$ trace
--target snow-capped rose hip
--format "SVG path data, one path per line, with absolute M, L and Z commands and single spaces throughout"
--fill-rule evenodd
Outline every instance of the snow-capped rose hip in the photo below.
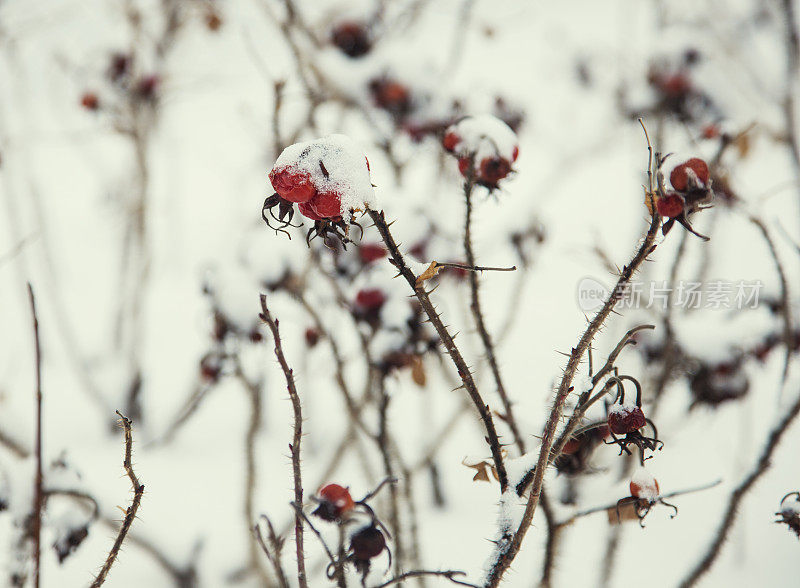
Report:
M 660 494 L 660 490 L 658 482 L 647 470 L 642 467 L 633 474 L 629 483 L 630 496 L 619 500 L 616 507 L 618 521 L 622 520 L 620 513 L 620 508 L 624 506 L 628 506 L 632 508 L 642 527 L 644 527 L 644 520 L 654 505 L 659 504 L 672 508 L 674 511 L 669 518 L 673 518 L 678 514 L 678 509 L 673 505 L 664 501 Z
M 629 489 L 632 496 L 649 500 L 653 500 L 660 495 L 660 491 L 658 482 L 653 476 L 635 475 L 631 480 L 629 484 Z
M 624 453 L 631 455 L 628 445 L 636 445 L 639 449 L 640 461 L 643 466 L 645 460 L 644 451 L 648 449 L 654 451 L 663 447 L 663 443 L 658 438 L 658 432 L 653 422 L 647 419 L 641 407 L 642 388 L 639 382 L 634 377 L 623 375 L 610 377 L 607 383 L 616 385 L 618 392 L 617 399 L 608 412 L 607 422 L 609 433 L 612 439 L 605 444 L 616 444 L 620 446 L 620 456 Z M 635 404 L 625 402 L 625 395 L 624 384 L 627 380 L 635 385 L 637 394 Z M 653 431 L 653 436 L 649 437 L 640 432 L 648 425 Z
M 366 209 L 374 200 L 374 190 L 370 178 L 369 161 L 348 137 L 341 135 L 333 135 L 316 140 L 294 144 L 283 150 L 268 176 L 276 193 L 266 199 L 262 207 L 262 218 L 270 228 L 288 233 L 285 229 L 290 226 L 294 215 L 293 204 L 297 204 L 300 213 L 314 222 L 314 227 L 308 231 L 307 240 L 314 236 L 333 237 L 343 243 L 348 242 L 349 224 L 355 224 L 355 213 Z M 271 224 L 271 220 L 278 222 L 277 228 Z
M 617 404 L 609 412 L 607 423 L 611 432 L 618 435 L 623 435 L 637 431 L 647 425 L 645 416 L 641 408 L 637 406 L 625 406 Z
M 295 203 L 303 203 L 309 201 L 316 193 L 312 180 L 310 175 L 290 167 L 279 168 L 275 167 L 269 174 L 269 179 L 275 191 L 280 195 L 282 199 Z
M 670 174 L 670 182 L 674 189 L 681 192 L 696 189 L 705 189 L 709 181 L 709 170 L 705 161 L 699 158 L 692 158 L 675 167 Z
M 364 25 L 354 22 L 343 22 L 336 26 L 331 33 L 331 42 L 345 54 L 352 58 L 358 58 L 368 53 L 372 47 L 372 43 L 368 29 Z
M 314 510 L 312 514 L 326 521 L 337 521 L 341 520 L 343 516 L 353 510 L 355 503 L 350 494 L 349 489 L 336 484 L 328 484 L 319 491 L 318 496 L 319 506 Z
M 443 147 L 457 158 L 459 172 L 465 177 L 492 190 L 497 188 L 500 181 L 508 176 L 512 171 L 512 163 L 517 159 L 519 152 L 516 136 L 509 126 L 501 120 L 489 115 L 482 115 L 464 119 L 448 128 L 443 137 Z

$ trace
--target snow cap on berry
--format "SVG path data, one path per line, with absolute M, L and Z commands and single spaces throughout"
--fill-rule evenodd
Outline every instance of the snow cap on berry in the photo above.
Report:
M 349 489 L 333 483 L 325 486 L 319 491 L 319 507 L 312 513 L 325 521 L 332 521 L 339 520 L 345 514 L 354 508 L 355 504 L 350 494 Z
M 660 494 L 660 490 L 657 480 L 653 477 L 651 473 L 644 468 L 640 468 L 636 470 L 631 478 L 629 486 L 631 495 L 635 497 L 645 499 L 651 501 L 655 501 Z
M 675 167 L 670 174 L 670 182 L 675 189 L 681 192 L 696 188 L 703 189 L 707 187 L 709 182 L 709 172 L 708 167 L 705 161 L 699 158 L 692 158 Z
M 285 149 L 278 158 L 270 174 L 273 186 L 284 199 L 301 203 L 300 212 L 313 220 L 346 216 L 353 211 L 362 211 L 376 202 L 366 156 L 351 139 L 345 135 L 335 134 L 315 140 L 293 144 Z
M 467 157 L 474 156 L 477 165 L 486 158 L 500 157 L 510 163 L 516 160 L 518 153 L 518 142 L 516 134 L 505 122 L 491 115 L 486 114 L 465 118 L 448 128 L 445 134 L 445 148 L 453 152 L 459 157 Z
M 609 411 L 607 422 L 611 432 L 618 435 L 622 435 L 636 431 L 640 429 L 646 425 L 646 420 L 642 409 L 634 404 L 615 404 Z

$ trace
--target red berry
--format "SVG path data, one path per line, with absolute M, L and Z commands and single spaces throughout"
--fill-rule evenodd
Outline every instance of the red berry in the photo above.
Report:
M 135 90 L 139 98 L 146 100 L 151 100 L 155 98 L 158 89 L 161 83 L 161 77 L 155 74 L 151 74 L 142 77 L 137 82 Z
M 579 439 L 574 438 L 570 438 L 564 446 L 564 447 L 562 452 L 567 455 L 571 455 L 575 453 L 579 450 L 581 444 Z
M 689 187 L 689 178 L 692 173 L 699 187 L 704 187 L 708 184 L 709 178 L 709 171 L 706 162 L 698 158 L 692 158 L 687 161 L 675 167 L 670 174 L 670 182 L 675 189 L 679 191 L 686 191 Z
M 118 81 L 125 76 L 126 76 L 130 69 L 131 62 L 131 58 L 129 55 L 122 53 L 116 53 L 112 55 L 108 70 L 108 77 L 114 82 Z
M 320 334 L 318 330 L 314 328 L 307 328 L 305 331 L 305 337 L 306 343 L 309 348 L 313 348 L 318 343 L 320 338 Z
M 449 152 L 453 152 L 458 144 L 462 141 L 457 134 L 453 132 L 449 132 L 445 134 L 443 141 L 443 148 Z
M 309 201 L 316 193 L 312 180 L 309 174 L 288 168 L 277 169 L 275 167 L 269 174 L 269 178 L 275 191 L 285 200 L 297 203 L 303 203 Z
M 307 201 L 317 216 L 323 219 L 331 219 L 341 217 L 341 200 L 338 194 L 330 192 L 324 193 L 316 193 L 312 199 Z
M 677 73 L 664 76 L 659 76 L 657 83 L 662 93 L 668 97 L 673 98 L 681 97 L 687 94 L 691 89 L 691 83 L 687 75 L 680 73 Z
M 407 87 L 397 81 L 384 79 L 382 80 L 374 80 L 370 85 L 373 101 L 377 106 L 397 115 L 401 115 L 405 114 L 410 110 L 411 104 L 410 92 Z
M 345 22 L 336 26 L 331 33 L 331 41 L 336 46 L 344 53 L 350 57 L 355 58 L 361 57 L 370 51 L 372 44 L 369 33 L 366 27 L 361 24 L 353 22 Z
M 316 214 L 316 213 L 309 203 L 305 202 L 298 203 L 298 208 L 301 214 L 306 217 L 312 220 L 317 221 L 321 221 L 325 219 Z
M 658 213 L 662 216 L 674 218 L 680 215 L 684 209 L 684 200 L 682 196 L 675 192 L 669 192 L 662 198 L 658 198 L 656 202 Z
M 702 130 L 702 134 L 703 138 L 708 139 L 713 139 L 719 137 L 720 133 L 720 130 L 718 126 L 714 124 L 709 124 L 704 126 Z
M 381 289 L 372 289 L 368 288 L 360 290 L 357 294 L 355 304 L 358 309 L 368 312 L 373 311 L 378 311 L 386 302 L 386 296 Z
M 511 170 L 511 165 L 505 158 L 499 157 L 489 157 L 482 160 L 479 167 L 478 174 L 478 179 L 483 183 L 492 187 L 496 186 L 499 181 L 507 176 Z
M 379 555 L 386 547 L 386 542 L 384 537 L 380 530 L 374 526 L 370 525 L 359 530 L 352 536 L 350 546 L 354 559 L 358 561 L 367 561 Z
M 82 95 L 81 99 L 81 103 L 82 107 L 86 109 L 91 111 L 95 111 L 99 109 L 99 99 L 96 93 L 91 92 L 87 92 Z
M 320 490 L 318 494 L 319 502 L 319 507 L 312 513 L 324 520 L 330 521 L 339 520 L 345 514 L 354 508 L 355 504 L 350 494 L 348 489 L 337 484 L 328 484 Z
M 458 167 L 459 171 L 462 175 L 466 176 L 469 171 L 471 163 L 471 159 L 468 157 L 463 157 L 458 159 Z
M 518 159 L 519 151 L 519 147 L 515 145 L 512 152 L 512 162 L 514 162 Z
M 358 250 L 360 259 L 363 264 L 368 264 L 373 262 L 386 256 L 388 251 L 380 244 L 361 244 Z
M 622 435 L 636 431 L 640 429 L 646 425 L 646 421 L 645 416 L 641 408 L 636 406 L 630 407 L 615 405 L 609 413 L 607 421 L 610 431 L 617 435 Z
M 632 496 L 639 498 L 653 499 L 659 495 L 660 491 L 658 483 L 653 477 L 652 480 L 636 479 L 631 479 L 629 486 L 630 492 Z

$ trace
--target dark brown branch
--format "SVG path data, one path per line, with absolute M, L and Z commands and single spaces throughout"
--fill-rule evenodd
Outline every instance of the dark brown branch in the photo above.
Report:
M 754 485 L 769 469 L 771 459 L 784 434 L 800 412 L 800 393 L 797 398 L 780 421 L 771 432 L 759 459 L 753 469 L 730 495 L 724 517 L 719 528 L 703 558 L 680 584 L 681 588 L 687 588 L 696 584 L 700 578 L 710 570 L 720 552 L 725 541 L 733 526 L 739 506 L 746 494 Z
M 781 301 L 780 313 L 783 319 L 783 341 L 785 348 L 785 357 L 782 375 L 782 381 L 785 383 L 787 377 L 792 354 L 794 349 L 794 344 L 793 321 L 790 302 L 788 281 L 782 264 L 778 255 L 775 244 L 765 224 L 759 219 L 753 216 L 749 220 L 757 226 L 767 244 L 776 267 L 776 270 L 779 278 Z
M 507 394 L 496 357 L 495 348 L 491 336 L 486 327 L 480 300 L 478 274 L 471 271 L 469 275 L 471 295 L 470 309 L 488 361 L 505 413 L 505 420 L 512 434 L 515 443 L 521 455 L 527 452 L 525 444 L 514 415 L 512 404 Z M 467 265 L 471 267 L 476 266 L 476 260 L 472 246 L 471 227 L 473 205 L 472 198 L 474 181 L 471 177 L 464 181 L 464 191 L 466 207 L 464 235 L 463 242 Z
M 508 486 L 508 477 L 503 459 L 501 446 L 488 405 L 483 400 L 469 369 L 453 339 L 436 310 L 423 284 L 417 284 L 417 278 L 406 263 L 401 252 L 390 231 L 383 212 L 367 210 L 388 249 L 392 262 L 414 292 L 429 320 L 436 330 L 442 342 L 455 365 L 464 387 L 482 419 L 487 435 L 487 439 L 503 493 Z
M 41 376 L 41 350 L 39 332 L 39 325 L 33 289 L 29 282 L 27 287 L 32 316 L 35 350 L 35 368 L 36 372 L 35 383 L 36 420 L 35 439 L 35 454 L 36 466 L 34 484 L 34 502 L 33 507 L 31 533 L 33 541 L 33 558 L 34 562 L 33 579 L 34 588 L 40 587 L 41 528 L 42 524 L 42 513 L 44 500 L 43 487 L 42 456 L 42 399 Z
M 296 388 L 293 373 L 284 355 L 280 337 L 278 321 L 272 317 L 268 309 L 265 295 L 261 295 L 260 299 L 262 312 L 259 318 L 268 325 L 272 333 L 274 341 L 274 351 L 285 377 L 294 413 L 294 429 L 293 442 L 289 446 L 291 454 L 294 483 L 294 503 L 302 509 L 303 499 L 303 492 L 300 462 L 300 452 L 302 436 L 302 410 L 299 395 Z M 303 538 L 303 518 L 295 511 L 295 535 L 298 575 L 298 581 L 301 588 L 307 587 Z
M 478 588 L 477 585 L 458 580 L 455 576 L 465 576 L 465 572 L 452 570 L 444 571 L 413 570 L 399 575 L 375 587 L 376 588 L 383 588 L 400 583 L 408 579 L 429 576 L 443 577 L 455 584 L 474 588 Z
M 91 584 L 91 588 L 96 588 L 102 585 L 105 581 L 111 568 L 117 557 L 128 532 L 132 525 L 138 511 L 144 491 L 144 485 L 140 483 L 132 467 L 132 449 L 133 443 L 131 427 L 131 421 L 118 411 L 116 411 L 122 422 L 125 444 L 123 466 L 131 482 L 134 496 L 130 506 L 126 509 L 125 516 L 114 543 L 100 572 Z
M 572 383 L 581 360 L 596 335 L 620 299 L 622 293 L 634 274 L 655 248 L 655 240 L 662 218 L 654 213 L 647 232 L 631 262 L 624 267 L 614 289 L 604 304 L 591 321 L 576 346 L 572 349 L 560 383 L 557 390 L 553 408 L 546 423 L 538 460 L 533 476 L 532 487 L 520 525 L 512 535 L 502 537 L 498 545 L 498 556 L 487 577 L 487 587 L 493 588 L 499 585 L 503 575 L 510 566 L 520 549 L 524 538 L 532 522 L 542 489 L 546 467 L 551 458 L 551 449 L 555 439 L 556 429 L 561 418 L 562 410 L 568 396 L 572 389 Z M 653 154 L 648 140 L 649 157 L 648 162 L 649 188 L 647 195 L 651 203 L 651 209 L 655 211 L 653 179 Z M 661 186 L 661 177 L 657 181 Z
M 376 442 L 382 458 L 385 474 L 388 480 L 396 481 L 395 471 L 390 448 L 388 413 L 391 398 L 386 389 L 385 375 L 381 375 L 378 379 L 379 397 L 379 429 Z M 391 530 L 394 536 L 395 554 L 393 558 L 395 575 L 400 573 L 405 556 L 400 518 L 398 489 L 396 483 L 390 483 L 389 488 L 390 493 L 389 508 L 389 521 L 392 528 Z M 384 486 L 383 482 L 368 496 L 373 496 Z
M 267 544 L 261 532 L 260 526 L 257 524 L 253 526 L 253 531 L 258 542 L 266 556 L 272 565 L 277 577 L 280 588 L 289 588 L 289 584 L 281 562 L 281 554 L 283 546 L 283 539 L 278 537 L 269 518 L 264 515 L 261 517 L 265 522 L 267 527 L 269 546 Z

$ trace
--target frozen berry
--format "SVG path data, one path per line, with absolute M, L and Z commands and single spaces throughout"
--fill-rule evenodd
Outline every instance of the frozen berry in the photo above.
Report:
M 386 256 L 388 251 L 381 245 L 376 243 L 366 244 L 362 243 L 358 250 L 360 260 L 364 264 L 369 264 Z
M 349 489 L 336 484 L 328 484 L 318 492 L 319 507 L 312 513 L 325 521 L 333 521 L 340 520 L 342 516 L 350 511 L 354 508 L 355 504 L 350 494 Z
M 81 100 L 81 106 L 86 109 L 92 111 L 98 111 L 100 103 L 98 96 L 93 92 L 87 92 L 82 95 Z
M 354 22 L 345 22 L 336 26 L 331 33 L 331 42 L 345 54 L 350 57 L 355 58 L 361 57 L 369 52 L 372 46 L 370 35 L 366 27 L 361 24 Z
M 307 203 L 317 216 L 323 219 L 329 219 L 341 217 L 341 197 L 337 194 L 332 192 L 318 193 L 311 199 Z
M 288 168 L 274 168 L 269 174 L 269 178 L 275 191 L 285 200 L 297 203 L 301 203 L 309 201 L 316 193 L 313 183 L 309 174 Z
M 641 408 L 637 406 L 632 407 L 620 405 L 615 405 L 609 412 L 607 422 L 611 432 L 618 435 L 622 435 L 636 431 L 647 425 L 645 416 Z
M 161 83 L 161 77 L 155 74 L 151 74 L 141 77 L 136 84 L 136 93 L 138 97 L 144 100 L 152 100 L 156 98 L 156 95 Z
M 370 525 L 359 530 L 352 535 L 350 546 L 354 559 L 358 561 L 368 561 L 382 553 L 386 546 L 386 541 L 384 536 L 377 527 Z
M 368 312 L 374 312 L 379 310 L 386 303 L 386 296 L 381 289 L 366 288 L 359 291 L 357 294 L 355 302 L 356 307 L 360 310 Z
M 408 113 L 411 108 L 411 99 L 409 90 L 406 86 L 396 81 L 387 79 L 382 79 L 378 80 L 373 80 L 370 84 L 370 89 L 375 105 L 395 115 L 401 116 Z
M 684 198 L 679 194 L 675 192 L 669 192 L 663 197 L 658 198 L 656 202 L 658 213 L 662 216 L 672 218 L 679 216 L 684 211 Z
M 111 56 L 111 58 L 108 70 L 108 75 L 112 82 L 117 82 L 127 75 L 130 69 L 131 63 L 131 59 L 129 55 L 122 53 L 116 53 Z
M 709 178 L 709 171 L 706 162 L 699 158 L 692 158 L 687 161 L 675 167 L 670 174 L 670 182 L 675 190 L 682 191 L 686 191 L 691 187 L 704 188 L 708 184 Z
M 450 131 L 445 134 L 443 141 L 443 148 L 449 152 L 453 152 L 458 144 L 461 140 L 459 136 L 454 132 Z
M 656 479 L 644 469 L 640 469 L 631 479 L 629 486 L 630 492 L 632 496 L 649 500 L 655 500 L 660 494 L 659 484 Z
M 480 182 L 485 185 L 491 187 L 496 187 L 499 181 L 507 176 L 511 170 L 511 165 L 505 158 L 499 157 L 493 157 L 489 158 L 485 158 L 481 161 L 477 175 Z
M 313 328 L 307 328 L 305 331 L 305 337 L 306 345 L 310 348 L 315 347 L 319 341 L 320 337 L 320 333 L 317 329 Z

